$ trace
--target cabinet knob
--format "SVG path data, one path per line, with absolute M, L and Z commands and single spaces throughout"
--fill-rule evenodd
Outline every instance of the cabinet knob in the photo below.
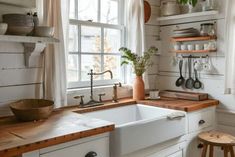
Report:
M 205 123 L 205 120 L 200 120 L 199 123 L 199 125 L 201 125 Z
M 200 149 L 202 149 L 204 145 L 200 143 L 201 144 L 198 144 L 197 148 Z
M 97 155 L 97 153 L 92 151 L 88 153 L 84 156 L 87 157 L 96 157 Z

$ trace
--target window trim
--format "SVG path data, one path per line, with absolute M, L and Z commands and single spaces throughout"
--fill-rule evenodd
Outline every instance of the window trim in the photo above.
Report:
M 124 24 L 124 15 L 121 9 L 122 8 L 124 8 L 124 0 L 118 0 L 118 24 L 109 24 L 98 22 L 85 21 L 73 19 L 69 19 L 69 23 L 70 25 L 74 25 L 78 27 L 78 35 L 80 38 L 81 34 L 81 26 L 88 26 L 101 28 L 101 38 L 103 38 L 103 31 L 105 28 L 112 29 L 116 29 L 121 31 L 121 46 L 126 46 L 126 38 L 125 33 L 126 35 L 126 30 Z M 94 82 L 94 86 L 102 86 L 111 85 L 116 82 L 119 82 L 126 83 L 126 66 L 122 66 L 120 70 L 121 74 L 120 75 L 120 81 L 119 79 L 105 80 L 95 80 Z M 74 82 L 68 82 L 68 89 L 85 88 L 90 86 L 90 81 L 78 81 Z M 74 53 L 79 55 L 79 51 L 80 52 L 80 56 L 83 54 L 96 54 L 96 53 L 82 52 L 81 51 L 81 40 L 82 39 L 78 38 L 78 43 L 79 41 L 78 48 L 78 52 L 70 52 L 69 50 L 69 54 L 73 54 Z M 97 53 L 98 54 L 102 56 L 107 55 L 120 55 L 122 54 L 112 53 L 107 53 L 101 52 L 103 53 Z M 79 57 L 79 71 L 81 71 L 81 57 Z M 78 10 L 77 6 L 76 8 L 75 6 L 75 10 Z M 75 18 L 77 18 L 77 14 L 75 14 Z M 101 64 L 103 64 L 102 61 L 101 59 Z M 75 1 L 75 5 L 76 3 L 78 1 Z M 101 44 L 101 46 L 103 46 L 102 42 Z M 100 0 L 99 0 L 99 4 L 100 2 Z M 97 8 L 100 9 L 100 8 L 101 7 Z M 103 40 L 101 40 L 102 41 L 103 43 Z

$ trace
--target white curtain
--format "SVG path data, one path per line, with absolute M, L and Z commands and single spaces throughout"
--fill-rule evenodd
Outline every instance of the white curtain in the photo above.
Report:
M 44 82 L 44 98 L 52 100 L 55 102 L 55 107 L 61 107 L 67 105 L 67 92 L 66 94 L 67 86 L 66 73 L 67 47 L 67 34 L 69 9 L 68 8 L 69 4 L 69 0 L 44 0 L 43 3 L 44 8 L 43 12 L 44 18 L 44 25 L 49 26 L 54 26 L 55 30 L 54 37 L 60 40 L 61 43 L 48 45 L 45 51 L 44 62 L 45 69 Z
M 226 65 L 225 84 L 225 94 L 235 94 L 235 1 L 233 0 L 229 0 L 229 3 L 227 11 L 227 20 L 226 18 L 227 26 L 227 31 L 226 38 L 227 36 L 226 44 L 227 42 L 226 59 Z
M 127 27 L 127 47 L 134 52 L 139 55 L 143 55 L 143 54 L 145 50 L 145 37 L 144 18 L 144 1 L 142 0 L 128 0 L 127 3 L 127 17 L 126 21 Z M 147 71 L 144 75 L 145 89 L 149 89 L 149 85 Z

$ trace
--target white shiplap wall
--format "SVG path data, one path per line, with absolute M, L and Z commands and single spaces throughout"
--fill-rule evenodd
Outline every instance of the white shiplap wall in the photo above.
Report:
M 146 49 L 147 49 L 153 46 L 157 47 L 159 49 L 159 53 L 161 51 L 160 36 L 160 28 L 159 24 L 156 20 L 157 16 L 158 18 L 160 14 L 160 0 L 147 0 L 151 6 L 151 15 L 150 19 L 145 25 L 145 31 Z M 159 56 L 154 56 L 153 58 L 152 56 L 153 66 L 148 69 L 149 82 L 150 86 L 150 90 L 153 90 L 157 88 L 156 81 L 158 72 L 159 62 Z
M 39 97 L 39 88 L 42 88 L 41 78 L 39 77 L 42 72 L 42 65 L 40 57 L 30 68 L 25 67 L 24 52 L 24 48 L 22 44 L 18 43 L 0 42 L 0 116 L 3 116 L 11 114 L 8 104 L 15 100 L 29 98 L 34 98 Z M 25 9 L 11 6 L 7 5 L 0 5 L 0 15 L 8 13 L 26 13 L 32 9 Z

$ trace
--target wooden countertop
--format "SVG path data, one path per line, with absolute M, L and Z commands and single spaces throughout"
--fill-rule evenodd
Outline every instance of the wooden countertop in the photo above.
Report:
M 79 108 L 76 106 L 72 107 L 68 107 L 56 110 L 50 117 L 49 119 L 41 121 L 35 122 L 30 122 L 22 123 L 16 121 L 14 117 L 6 118 L 0 118 L 0 157 L 10 157 L 18 155 L 35 150 L 58 144 L 63 143 L 82 138 L 100 134 L 102 133 L 109 132 L 114 130 L 114 124 L 106 121 L 89 118 L 76 113 L 83 113 L 106 109 L 139 103 L 158 107 L 162 107 L 190 112 L 213 106 L 219 105 L 219 101 L 215 100 L 197 101 L 192 101 L 166 98 L 162 98 L 158 100 L 151 100 L 135 101 L 131 99 L 124 99 L 117 103 L 106 103 L 105 105 L 101 106 L 86 108 Z
M 148 100 L 138 101 L 138 103 L 159 107 L 167 108 L 172 109 L 179 110 L 187 112 L 191 112 L 205 108 L 213 106 L 215 106 L 219 105 L 219 101 L 217 100 L 212 99 L 200 101 L 193 101 L 180 99 L 166 98 L 162 98 L 158 100 Z

